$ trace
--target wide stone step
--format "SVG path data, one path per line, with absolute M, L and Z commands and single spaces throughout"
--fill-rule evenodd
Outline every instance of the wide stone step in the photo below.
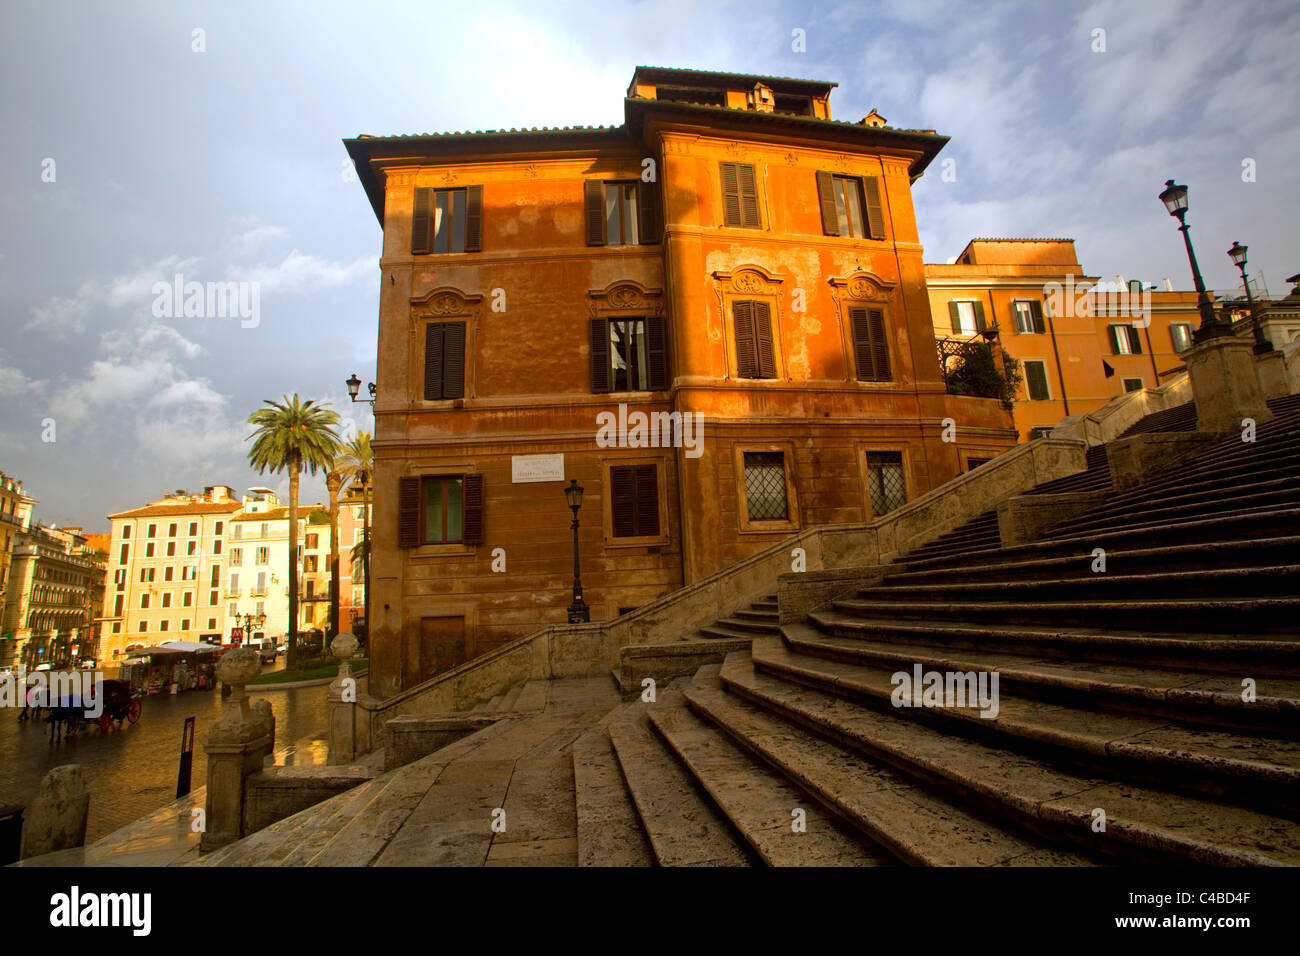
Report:
M 1176 569 L 1185 571 L 1281 564 L 1300 553 L 1300 535 L 1189 544 L 1161 547 L 1106 550 L 1107 572 L 1137 572 Z M 1093 550 L 1072 544 L 1062 549 L 1067 552 L 1058 556 L 1011 559 L 965 567 L 955 576 L 952 569 L 934 569 L 886 574 L 884 582 L 891 585 L 932 582 L 1015 580 L 1028 580 L 1041 577 L 1092 577 Z
M 767 763 L 905 864 L 929 866 L 1077 866 L 1092 862 L 1088 856 L 1070 849 L 1054 848 L 1040 837 L 967 810 L 961 804 L 932 791 L 890 768 L 814 735 L 731 694 L 709 688 L 689 688 L 684 691 L 690 707 L 762 761 Z M 727 663 L 733 680 L 747 655 L 739 654 Z
M 924 670 L 951 672 L 999 672 L 1001 689 L 1058 702 L 1068 701 L 1089 706 L 1104 702 L 1129 710 L 1179 720 L 1292 734 L 1300 727 L 1300 678 L 1263 676 L 1254 680 L 1252 700 L 1244 700 L 1242 681 L 1238 675 L 1211 675 L 1202 671 L 1053 659 L 1023 654 L 882 641 L 875 642 L 830 636 L 805 625 L 785 625 L 785 645 L 796 654 L 852 664 L 884 668 L 894 673 L 920 664 Z
M 510 712 L 514 710 L 517 701 L 524 689 L 526 683 L 522 681 L 515 685 L 505 694 L 504 698 L 501 702 L 499 709 L 502 712 Z
M 888 765 L 961 801 L 1088 853 L 1102 852 L 1136 862 L 1189 862 L 1214 865 L 1300 865 L 1300 830 L 1291 819 L 1206 798 L 1064 769 L 1008 749 L 940 731 L 921 722 L 757 673 L 738 653 L 729 656 L 721 671 L 724 688 L 761 707 Z
M 777 773 L 753 761 L 721 734 L 683 707 L 648 709 L 649 720 L 697 781 L 768 866 L 880 866 L 895 863 L 889 853 L 870 844 Z M 802 811 L 802 817 L 796 830 L 796 811 Z
M 967 580 L 964 575 L 957 580 L 940 583 L 899 583 L 892 580 L 884 585 L 862 589 L 859 593 L 864 599 L 878 601 L 940 600 L 947 598 L 964 601 L 991 600 L 1045 601 L 1090 598 L 1108 600 L 1155 595 L 1170 598 L 1186 595 L 1233 597 L 1300 595 L 1300 566 L 1290 565 L 1125 573 L 1107 561 L 1105 571 L 1090 572 L 1095 559 L 1089 554 L 1078 559 L 1089 574 L 1070 577 L 1035 577 L 1023 572 L 997 580 Z
M 1218 495 L 1176 504 L 1116 507 L 1098 511 L 1091 511 L 1080 517 L 1063 523 L 1050 529 L 1048 533 L 1051 537 L 1077 536 L 1177 520 L 1199 520 L 1212 515 L 1225 516 L 1246 514 L 1263 509 L 1280 509 L 1294 507 L 1300 502 L 1300 479 L 1281 489 L 1272 489 L 1257 494 L 1237 493 L 1229 489 Z
M 1093 626 L 1122 627 L 1126 629 L 1171 628 L 1221 634 L 1293 634 L 1300 617 L 1300 597 L 1256 598 L 1184 598 L 1149 600 L 1096 597 L 1090 600 L 1048 600 L 1027 604 L 1014 601 L 872 600 L 863 599 L 838 601 L 832 606 L 843 612 L 871 618 L 892 617 L 911 620 L 996 621 L 1006 624 L 1058 624 L 1085 621 Z
M 754 669 L 859 702 L 873 708 L 890 711 L 909 710 L 918 719 L 931 721 L 949 731 L 998 741 L 1000 746 L 1046 749 L 1056 759 L 1078 760 L 1112 775 L 1178 779 L 1183 785 L 1216 789 L 1231 788 L 1289 805 L 1300 806 L 1300 741 L 1265 736 L 1256 733 L 1183 726 L 1161 717 L 1078 708 L 1016 695 L 999 685 L 995 693 L 988 672 L 982 689 L 988 692 L 987 700 L 970 700 L 965 688 L 951 701 L 920 706 L 922 687 L 913 687 L 913 695 L 903 694 L 894 679 L 895 668 L 850 664 L 797 654 L 774 642 L 761 641 L 751 650 Z M 911 667 L 898 669 L 910 677 L 915 673 Z
M 1069 658 L 1125 663 L 1137 661 L 1240 675 L 1242 668 L 1258 668 L 1247 673 L 1289 674 L 1292 668 L 1300 667 L 1300 642 L 1280 636 L 1249 633 L 1216 635 L 1212 634 L 1094 628 L 1071 625 L 1056 627 L 1012 625 L 1001 622 L 965 622 L 935 618 L 905 621 L 888 614 L 875 616 L 840 609 L 851 602 L 837 602 L 833 608 L 812 612 L 807 619 L 828 634 L 852 639 L 930 644 L 951 648 L 968 648 L 1025 653 L 1040 657 Z
M 756 634 L 754 630 L 737 628 L 716 623 L 698 629 L 697 633 L 703 637 L 711 639 L 734 640 L 751 640 Z
M 747 621 L 766 622 L 776 622 L 779 617 L 778 608 L 764 609 L 754 609 L 751 605 L 750 609 L 737 610 L 732 616 L 733 618 Z
M 769 618 L 760 619 L 744 618 L 737 616 L 717 621 L 714 626 L 729 631 L 738 632 L 744 634 L 769 634 L 779 632 L 778 618 L 774 616 Z
M 902 563 L 908 571 L 964 569 L 1015 560 L 1074 555 L 1082 548 L 1104 547 L 1107 551 L 1144 548 L 1217 543 L 1300 534 L 1300 508 L 1263 508 L 1244 514 L 1192 519 L 1164 524 L 1145 524 L 1098 534 L 1078 536 L 1053 533 L 1038 541 L 976 555 L 972 554 L 920 562 L 909 557 Z
M 654 866 L 656 861 L 613 751 L 608 732 L 601 727 L 592 730 L 575 742 L 572 755 L 574 772 L 579 866 Z
M 662 691 L 654 704 L 631 703 L 625 705 L 621 719 L 609 724 L 609 736 L 642 825 L 659 864 L 665 866 L 752 866 L 756 861 L 748 847 L 733 831 L 729 822 L 697 788 L 692 777 L 650 729 L 644 708 L 681 706 L 680 696 L 671 691 Z

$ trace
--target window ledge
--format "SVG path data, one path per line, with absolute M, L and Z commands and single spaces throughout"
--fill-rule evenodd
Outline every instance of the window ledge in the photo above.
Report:
M 753 521 L 746 519 L 742 519 L 739 530 L 739 534 L 762 534 L 781 533 L 786 534 L 800 531 L 801 527 L 797 523 L 787 520 Z
M 451 556 L 473 556 L 476 552 L 475 546 L 471 546 L 460 543 L 452 543 L 450 544 L 427 544 L 418 546 L 414 548 L 406 549 L 411 557 L 424 558 Z
M 604 548 L 638 548 L 667 546 L 669 542 L 668 535 L 658 536 L 620 537 L 607 537 L 604 542 Z

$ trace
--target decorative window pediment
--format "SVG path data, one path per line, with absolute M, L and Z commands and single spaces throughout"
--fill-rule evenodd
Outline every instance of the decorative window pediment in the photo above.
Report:
M 449 316 L 460 316 L 476 314 L 483 297 L 479 294 L 467 294 L 453 287 L 438 287 L 420 297 L 411 298 L 412 317 L 417 320 Z
M 636 313 L 642 315 L 662 315 L 664 311 L 663 288 L 648 288 L 633 280 L 617 280 L 600 290 L 589 290 L 588 295 L 588 304 L 592 317 L 619 312 Z
M 886 302 L 891 301 L 895 284 L 882 279 L 869 272 L 860 270 L 845 277 L 833 277 L 828 280 L 832 287 L 832 294 L 837 304 L 841 299 L 872 302 Z

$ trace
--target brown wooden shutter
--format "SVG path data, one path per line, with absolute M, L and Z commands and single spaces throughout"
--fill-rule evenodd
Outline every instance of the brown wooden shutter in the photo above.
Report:
M 400 477 L 398 503 L 399 509 L 399 548 L 415 548 L 420 542 L 420 526 L 419 528 L 421 479 L 417 477 Z
M 1032 326 L 1035 333 L 1042 334 L 1046 331 L 1043 312 L 1041 301 L 1031 299 L 1030 304 L 1032 319 Z
M 430 249 L 431 211 L 431 190 L 427 188 L 415 188 L 414 209 L 412 228 L 411 254 L 428 254 Z
M 1143 354 L 1140 337 L 1136 328 L 1130 325 L 1125 325 L 1123 327 L 1129 339 L 1132 354 L 1137 355 Z
M 817 171 L 816 180 L 824 235 L 839 236 L 838 216 L 834 192 L 834 181 L 832 175 L 829 171 Z
M 862 179 L 862 194 L 867 200 L 867 234 L 873 239 L 885 239 L 885 222 L 884 209 L 880 205 L 880 179 L 873 176 L 868 176 Z
M 429 323 L 426 327 L 424 394 L 424 400 L 437 400 L 442 398 L 443 364 L 443 335 L 444 323 Z
M 466 194 L 465 252 L 482 251 L 483 190 L 483 185 L 472 185 L 467 187 Z
M 1118 326 L 1114 325 L 1108 325 L 1108 334 L 1112 351 L 1112 354 L 1121 354 L 1118 337 Z M 1107 377 L 1111 377 L 1108 373 Z
M 876 379 L 874 354 L 871 347 L 871 332 L 868 322 L 867 309 L 858 307 L 850 307 L 849 312 L 857 379 L 863 381 L 871 381 Z
M 729 226 L 740 226 L 742 221 L 740 193 L 737 169 L 737 164 L 724 162 L 720 164 L 724 215 L 724 225 Z
M 882 309 L 869 309 L 868 314 L 868 319 L 873 351 L 875 380 L 880 381 L 887 381 L 891 379 L 888 344 L 885 332 L 884 313 Z
M 605 185 L 602 180 L 586 180 L 584 187 L 586 232 L 586 240 L 588 245 L 602 245 L 606 244 L 604 204 Z
M 646 317 L 645 323 L 647 344 L 648 386 L 650 390 L 663 390 L 669 388 L 669 379 L 667 361 L 666 321 L 662 314 Z
M 636 496 L 636 469 L 632 467 L 615 467 L 610 469 L 611 499 L 611 518 L 614 537 L 630 537 L 635 534 Z
M 465 323 L 461 322 L 443 323 L 443 370 L 442 395 L 444 399 L 462 398 L 465 393 L 464 385 L 465 359 Z
M 748 228 L 760 228 L 761 224 L 759 214 L 755 178 L 754 167 L 748 164 L 737 164 L 739 187 L 739 194 L 741 209 L 741 226 Z
M 958 302 L 954 301 L 948 303 L 950 314 L 951 324 L 952 330 L 954 334 L 960 334 L 962 330 L 961 325 L 960 315 Z
M 984 332 L 987 328 L 984 310 L 982 302 L 976 301 L 974 304 L 976 332 Z
M 464 544 L 482 544 L 484 526 L 483 517 L 483 506 L 484 476 L 480 474 L 464 475 L 462 494 L 463 512 L 462 531 Z
M 754 331 L 758 358 L 759 378 L 776 378 L 776 372 L 772 324 L 769 303 L 760 301 L 754 301 Z
M 590 335 L 590 363 L 591 385 L 592 393 L 609 393 L 612 389 L 610 342 L 610 332 L 608 320 L 601 318 L 590 319 L 589 331 Z
M 635 533 L 639 536 L 651 536 L 659 534 L 658 511 L 657 467 L 653 465 L 636 466 L 636 494 L 635 506 L 636 512 Z
M 658 184 L 654 182 L 643 182 L 637 183 L 638 211 L 638 232 L 640 244 L 656 244 L 660 241 L 662 228 L 660 222 L 658 194 Z
M 882 240 L 886 238 L 883 222 L 883 212 L 878 177 L 865 177 L 863 181 L 866 204 L 866 216 L 869 234 L 869 238 Z
M 753 378 L 758 376 L 754 326 L 754 302 L 745 300 L 733 302 L 733 314 L 738 376 L 742 378 Z

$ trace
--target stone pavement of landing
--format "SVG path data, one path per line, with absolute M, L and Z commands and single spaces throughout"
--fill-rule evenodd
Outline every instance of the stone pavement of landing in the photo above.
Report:
M 577 866 L 578 856 L 572 744 L 622 702 L 606 666 L 600 665 L 582 677 L 527 682 L 512 711 L 497 722 L 438 751 L 279 822 L 200 861 L 200 865 L 425 866 Z
M 174 866 L 197 862 L 200 858 L 198 846 L 200 834 L 193 831 L 194 811 L 205 806 L 206 788 L 201 786 L 185 796 L 116 830 L 92 844 L 27 859 L 10 865 L 17 867 L 95 867 Z M 324 764 L 327 754 L 318 738 L 306 738 L 275 753 L 275 764 L 302 766 Z

